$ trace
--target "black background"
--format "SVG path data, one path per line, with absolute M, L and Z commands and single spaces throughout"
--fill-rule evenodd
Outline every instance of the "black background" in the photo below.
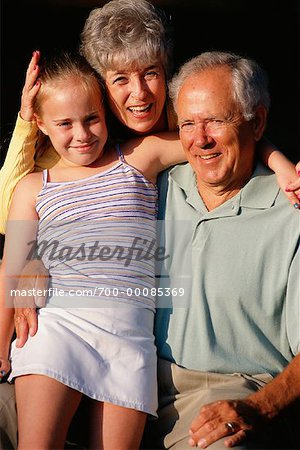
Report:
M 188 0 L 176 1 L 158 0 L 153 2 L 171 14 L 175 39 L 175 69 L 187 59 L 205 50 L 227 50 L 253 57 L 266 69 L 270 77 L 271 109 L 267 131 L 267 136 L 296 163 L 300 158 L 298 131 L 299 53 L 299 36 L 298 32 L 300 1 L 294 0 L 279 1 L 257 0 Z M 27 64 L 34 49 L 38 49 L 46 56 L 63 48 L 72 50 L 77 49 L 81 30 L 91 9 L 107 2 L 71 0 L 59 1 L 25 0 L 18 2 L 11 0 L 2 0 L 1 79 L 1 138 L 2 148 L 1 157 L 4 161 L 7 145 L 20 105 L 20 96 Z

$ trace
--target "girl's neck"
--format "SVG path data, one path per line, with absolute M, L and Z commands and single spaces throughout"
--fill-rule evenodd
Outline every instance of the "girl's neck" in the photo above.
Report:
M 62 158 L 49 170 L 49 181 L 58 182 L 70 181 L 74 181 L 82 178 L 86 178 L 95 174 L 103 172 L 109 169 L 115 165 L 118 160 L 118 155 L 115 147 L 107 147 L 102 155 L 95 161 L 91 164 L 87 166 L 83 166 L 72 164 Z

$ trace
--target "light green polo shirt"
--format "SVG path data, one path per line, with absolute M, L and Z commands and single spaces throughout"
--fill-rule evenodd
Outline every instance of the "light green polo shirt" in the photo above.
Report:
M 268 372 L 274 375 L 281 371 L 300 350 L 300 322 L 299 287 L 300 281 L 299 258 L 299 239 L 300 217 L 299 211 L 294 210 L 278 187 L 275 176 L 263 166 L 258 165 L 251 179 L 238 194 L 217 208 L 209 212 L 198 193 L 194 173 L 188 163 L 174 167 L 162 177 L 160 207 L 160 218 L 164 218 L 164 242 L 166 253 L 164 276 L 159 282 L 165 294 L 159 297 L 155 326 L 156 342 L 159 356 L 189 369 L 225 373 L 239 372 L 253 374 Z M 179 287 L 184 287 L 184 296 L 178 296 Z M 166 285 L 176 294 L 168 296 Z

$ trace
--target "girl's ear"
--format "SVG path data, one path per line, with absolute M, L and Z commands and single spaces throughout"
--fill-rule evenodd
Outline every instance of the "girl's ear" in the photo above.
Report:
M 262 137 L 266 126 L 267 116 L 267 111 L 265 107 L 261 105 L 257 108 L 253 122 L 253 127 L 254 137 L 256 141 L 259 141 Z
M 46 128 L 42 119 L 36 114 L 34 114 L 34 117 L 36 121 L 36 123 L 38 127 L 44 134 L 48 136 L 47 128 Z

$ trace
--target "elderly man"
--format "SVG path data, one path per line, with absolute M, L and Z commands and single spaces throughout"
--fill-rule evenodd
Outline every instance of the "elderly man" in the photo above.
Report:
M 162 183 L 161 196 L 161 218 L 165 220 L 165 242 L 168 266 L 161 284 L 164 289 L 167 272 L 169 287 L 174 294 L 169 305 L 163 297 L 157 313 L 155 332 L 159 358 L 158 374 L 160 398 L 159 419 L 150 424 L 151 437 L 156 436 L 161 443 L 149 447 L 183 450 L 196 446 L 213 450 L 236 446 L 240 448 L 291 448 L 290 438 L 296 439 L 290 422 L 284 424 L 285 415 L 300 399 L 299 216 L 287 205 L 278 189 L 273 175 L 255 160 L 255 146 L 265 130 L 269 99 L 266 76 L 263 71 L 254 61 L 228 53 L 208 52 L 185 63 L 171 83 L 170 92 L 177 112 L 180 136 L 189 164 L 177 166 L 168 172 L 168 187 Z M 274 424 L 284 441 L 280 444 L 274 437 Z M 184 298 L 178 296 L 179 286 L 184 286 L 185 292 Z

